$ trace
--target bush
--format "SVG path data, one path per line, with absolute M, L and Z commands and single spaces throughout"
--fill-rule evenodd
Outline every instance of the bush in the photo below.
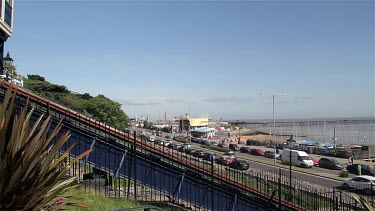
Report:
M 339 174 L 340 177 L 348 177 L 349 175 L 348 171 L 344 170 L 341 170 Z
M 290 166 L 290 161 L 289 160 L 287 161 L 283 161 L 282 164 L 285 165 Z

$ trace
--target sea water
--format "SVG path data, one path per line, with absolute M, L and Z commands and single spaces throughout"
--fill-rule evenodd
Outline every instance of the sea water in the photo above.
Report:
M 347 144 L 370 145 L 375 145 L 375 119 L 328 119 L 326 120 L 280 120 L 276 121 L 275 134 L 283 135 L 284 139 L 289 139 L 289 135 L 293 135 L 295 140 L 307 140 L 323 144 L 325 143 L 340 144 L 349 145 Z M 269 133 L 273 133 L 273 121 L 271 120 L 266 121 L 254 120 L 246 120 L 247 124 L 243 125 L 243 127 L 249 128 Z

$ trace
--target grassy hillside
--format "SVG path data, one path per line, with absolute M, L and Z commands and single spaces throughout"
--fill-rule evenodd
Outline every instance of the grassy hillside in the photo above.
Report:
M 24 79 L 24 87 L 29 90 L 38 95 L 73 110 L 96 119 L 117 128 L 124 128 L 129 121 L 128 117 L 121 108 L 121 104 L 111 100 L 103 95 L 99 95 L 94 97 L 87 93 L 83 94 L 79 94 L 73 93 L 68 90 L 66 86 L 53 84 L 47 81 L 42 77 L 38 75 L 28 75 L 28 79 Z

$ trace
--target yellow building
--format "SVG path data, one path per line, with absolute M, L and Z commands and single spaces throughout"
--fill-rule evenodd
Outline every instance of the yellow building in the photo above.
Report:
M 208 118 L 190 118 L 192 119 L 188 119 L 190 124 L 190 127 L 199 127 L 208 126 L 209 120 Z

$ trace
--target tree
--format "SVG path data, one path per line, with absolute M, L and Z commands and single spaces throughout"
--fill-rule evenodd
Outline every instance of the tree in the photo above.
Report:
M 121 104 L 113 101 L 103 95 L 99 95 L 88 101 L 87 102 L 84 107 L 86 111 L 93 115 L 96 118 L 100 121 L 108 124 L 114 127 L 121 128 L 125 128 L 129 120 L 128 116 L 125 114 L 121 108 Z
M 45 78 L 39 75 L 27 75 L 28 79 L 32 80 L 45 81 Z

